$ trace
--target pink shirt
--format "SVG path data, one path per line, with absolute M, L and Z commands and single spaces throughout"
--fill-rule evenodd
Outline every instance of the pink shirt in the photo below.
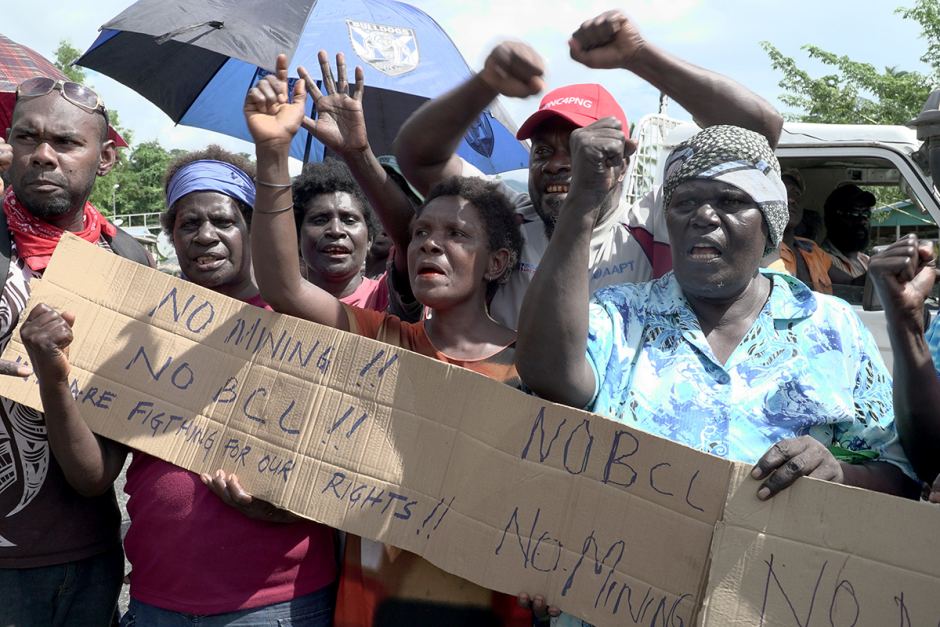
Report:
M 127 473 L 125 491 L 130 496 L 127 507 L 132 522 L 125 538 L 125 550 L 132 567 L 130 595 L 139 601 L 172 611 L 195 614 L 219 614 L 282 602 L 314 592 L 332 583 L 337 576 L 332 529 L 313 522 L 269 523 L 248 518 L 223 502 L 203 485 L 198 475 L 136 450 Z M 249 299 L 250 304 L 259 305 L 258 299 Z
M 345 297 L 339 299 L 342 303 L 364 309 L 383 312 L 388 308 L 389 296 L 387 277 L 387 272 L 376 279 L 371 279 L 367 277 L 363 277 L 361 283 L 353 293 Z

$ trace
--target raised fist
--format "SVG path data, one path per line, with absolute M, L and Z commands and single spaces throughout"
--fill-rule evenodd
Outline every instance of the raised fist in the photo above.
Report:
M 932 243 L 920 241 L 913 233 L 902 238 L 870 258 L 869 275 L 878 293 L 883 306 L 887 312 L 905 313 L 921 321 L 925 299 L 930 293 L 935 281 L 936 263 L 935 252 Z
M 602 172 L 623 164 L 627 142 L 620 121 L 613 117 L 605 117 L 587 126 L 573 130 L 570 139 L 570 149 L 573 169 L 577 170 L 582 164 L 592 171 Z
M 527 44 L 512 41 L 502 43 L 492 50 L 485 63 L 480 76 L 488 85 L 504 96 L 524 98 L 538 93 L 544 89 L 544 65 L 540 56 Z
M 572 131 L 569 142 L 572 168 L 569 199 L 574 198 L 585 203 L 585 207 L 596 207 L 616 184 L 615 178 L 622 173 L 626 163 L 625 156 L 632 148 L 623 132 L 621 122 L 613 117 L 605 117 L 585 127 Z
M 588 67 L 598 69 L 620 68 L 629 69 L 631 64 L 646 45 L 645 39 L 625 15 L 619 11 L 611 10 L 583 23 L 573 34 L 569 42 L 570 54 L 573 59 Z

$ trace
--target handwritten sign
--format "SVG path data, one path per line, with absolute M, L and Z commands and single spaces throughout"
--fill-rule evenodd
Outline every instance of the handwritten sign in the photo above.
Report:
M 753 482 L 746 477 L 746 467 L 734 470 L 725 513 L 716 530 L 706 609 L 702 612 L 705 625 L 758 625 L 768 627 L 826 627 L 857 626 L 908 627 L 940 625 L 940 551 L 936 540 L 940 511 L 935 505 L 904 500 L 877 493 L 815 481 L 798 481 L 790 493 L 763 505 L 753 498 Z
M 743 468 L 594 415 L 545 402 L 473 373 L 383 344 L 287 316 L 267 312 L 135 264 L 72 237 L 64 237 L 31 300 L 76 313 L 72 392 L 93 431 L 196 472 L 234 470 L 251 493 L 307 518 L 420 554 L 438 567 L 496 591 L 543 593 L 551 603 L 598 625 L 691 625 L 703 615 L 707 624 L 755 624 L 752 620 L 707 622 L 725 605 L 712 603 L 727 594 L 746 607 L 761 604 L 764 580 L 780 581 L 788 599 L 799 599 L 805 580 L 788 583 L 792 559 L 822 570 L 817 557 L 793 551 L 797 539 L 767 553 L 768 544 L 743 540 L 766 537 L 766 529 L 741 524 L 732 515 L 743 502 L 751 511 L 742 521 L 772 520 L 786 528 L 798 503 L 794 494 L 767 504 L 756 501 L 754 482 L 732 480 Z M 40 409 L 35 379 L 0 381 L 0 394 Z M 823 546 L 844 559 L 864 535 L 863 522 L 854 519 L 844 544 Z M 803 618 L 786 623 L 789 605 L 766 601 L 765 624 L 807 625 Z M 868 498 L 865 493 L 806 480 L 832 498 L 831 491 L 852 504 Z M 913 584 L 904 591 L 906 607 L 938 603 Z M 842 611 L 847 592 L 820 576 L 820 595 L 828 594 Z M 882 496 L 869 513 L 886 519 L 897 511 L 898 500 Z M 742 571 L 735 563 L 751 554 L 747 579 L 714 578 L 716 570 Z M 17 332 L 3 358 L 28 360 Z M 937 560 L 912 570 L 910 577 L 936 576 L 940 569 Z M 925 507 L 915 513 L 935 526 L 940 515 Z M 877 554 L 868 566 L 903 568 Z M 779 593 L 769 585 L 767 599 Z

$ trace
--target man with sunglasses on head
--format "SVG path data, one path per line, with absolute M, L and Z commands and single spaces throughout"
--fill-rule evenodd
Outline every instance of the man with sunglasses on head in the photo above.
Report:
M 102 455 L 91 434 L 75 427 L 82 422 L 69 387 L 67 352 L 74 317 L 66 313 L 61 317 L 42 303 L 25 311 L 32 280 L 41 277 L 60 237 L 66 231 L 130 259 L 152 266 L 148 253 L 132 238 L 108 222 L 88 201 L 95 179 L 108 173 L 116 161 L 116 147 L 108 137 L 108 116 L 98 94 L 78 84 L 38 76 L 21 83 L 7 136 L 9 147 L 0 142 L 0 169 L 7 167 L 8 186 L 3 195 L 0 222 L 0 348 L 5 347 L 21 316 L 28 315 L 21 334 L 31 362 L 30 367 L 0 361 L 1 374 L 24 376 L 33 372 L 37 378 L 45 414 L 0 397 L 0 558 L 0 625 L 43 625 L 96 626 L 112 624 L 123 574 L 119 511 L 111 483 L 88 471 L 90 455 Z

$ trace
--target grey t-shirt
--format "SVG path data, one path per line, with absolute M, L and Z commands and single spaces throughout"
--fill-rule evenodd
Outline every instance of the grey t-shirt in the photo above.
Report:
M 612 284 L 647 281 L 662 275 L 672 267 L 660 192 L 658 188 L 632 206 L 628 205 L 625 200 L 600 223 L 596 226 L 592 237 L 589 268 L 591 293 Z M 522 230 L 525 241 L 518 268 L 497 291 L 490 305 L 490 314 L 495 320 L 513 329 L 517 328 L 519 311 L 530 283 L 549 242 L 543 223 L 534 211 L 529 194 L 517 192 L 500 181 L 500 188 L 510 199 L 523 219 Z

